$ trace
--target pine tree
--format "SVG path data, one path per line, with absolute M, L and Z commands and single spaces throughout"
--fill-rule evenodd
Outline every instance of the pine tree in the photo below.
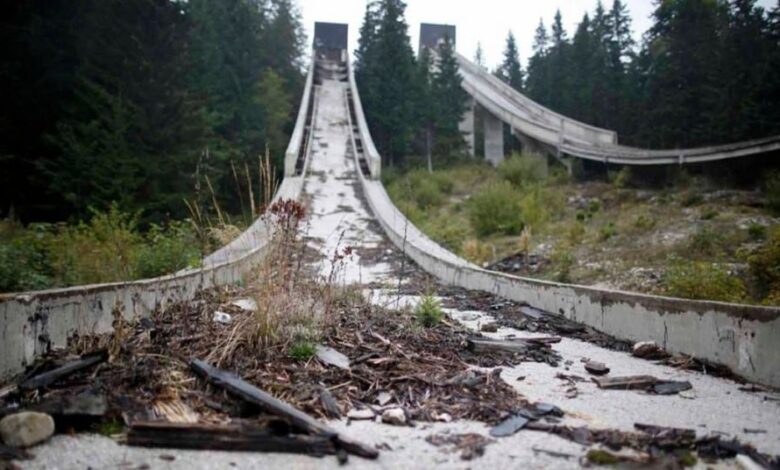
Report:
M 467 96 L 462 87 L 462 77 L 459 72 L 459 68 L 452 41 L 447 37 L 438 47 L 437 53 L 438 61 L 432 78 L 431 85 L 435 114 L 434 119 L 435 141 L 434 154 L 442 159 L 450 160 L 462 154 L 465 149 L 465 142 L 459 130 L 460 119 L 466 111 L 467 103 Z
M 533 54 L 529 60 L 528 67 L 528 78 L 526 82 L 526 86 L 529 96 L 541 104 L 546 105 L 550 105 L 550 89 L 548 80 L 549 72 L 548 74 L 549 66 L 547 60 L 549 49 L 549 36 L 541 18 L 535 33 L 533 47 Z
M 474 58 L 474 64 L 481 68 L 483 70 L 488 70 L 485 62 L 484 53 L 481 43 L 482 42 L 478 42 Z
M 524 74 L 521 66 L 515 38 L 511 31 L 507 34 L 506 45 L 503 56 L 503 61 L 499 67 L 497 76 L 517 91 L 522 91 L 524 83 Z

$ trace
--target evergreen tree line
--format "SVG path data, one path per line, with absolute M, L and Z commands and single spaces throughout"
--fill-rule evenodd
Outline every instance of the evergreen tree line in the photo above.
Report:
M 252 184 L 257 186 L 258 158 L 268 149 L 280 170 L 302 84 L 302 58 L 304 39 L 298 14 L 291 0 L 81 0 L 26 0 L 7 5 L 0 26 L 0 202 L 0 217 L 12 211 L 23 220 L 62 220 L 86 217 L 90 208 L 105 209 L 115 202 L 126 211 L 143 210 L 144 220 L 156 221 L 189 215 L 183 200 L 193 198 L 199 185 L 204 194 L 209 183 L 224 209 L 238 213 L 248 188 L 246 169 L 250 169 Z
M 653 15 L 654 23 L 639 47 L 633 40 L 629 12 L 622 0 L 614 0 L 608 11 L 600 1 L 593 12 L 584 14 L 571 40 L 563 27 L 560 11 L 555 16 L 549 31 L 541 20 L 534 37 L 533 52 L 525 71 L 521 68 L 514 36 L 509 35 L 502 63 L 494 73 L 538 102 L 558 112 L 594 125 L 618 131 L 622 143 L 653 148 L 674 148 L 727 143 L 780 133 L 780 3 L 769 12 L 756 5 L 756 0 L 659 0 Z
M 375 0 L 368 2 L 359 35 L 358 48 L 355 52 L 356 59 L 354 64 L 356 79 L 372 136 L 384 160 L 383 164 L 391 166 L 408 165 L 410 155 L 427 155 L 430 168 L 433 156 L 438 164 L 464 154 L 465 142 L 458 129 L 459 122 L 466 109 L 467 97 L 461 86 L 461 81 L 454 49 L 454 38 L 443 41 L 435 51 L 424 49 L 417 58 L 411 46 L 404 14 L 406 6 L 402 0 Z

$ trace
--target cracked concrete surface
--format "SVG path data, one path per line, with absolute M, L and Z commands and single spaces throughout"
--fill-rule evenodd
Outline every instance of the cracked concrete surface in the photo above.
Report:
M 780 453 L 780 402 L 763 401 L 760 394 L 741 392 L 735 383 L 694 372 L 676 370 L 583 342 L 564 338 L 562 342 L 552 346 L 564 357 L 559 368 L 537 363 L 524 363 L 502 371 L 502 377 L 528 399 L 556 404 L 567 412 L 568 423 L 632 430 L 634 422 L 692 428 L 698 433 L 721 432 L 754 444 L 761 452 Z M 349 129 L 346 122 L 345 83 L 326 79 L 318 90 L 318 112 L 315 118 L 310 173 L 306 180 L 305 191 L 310 199 L 310 217 L 307 229 L 310 246 L 324 256 L 318 272 L 327 278 L 334 268 L 332 260 L 337 247 L 352 246 L 355 252 L 338 271 L 338 283 L 365 283 L 387 280 L 392 275 L 390 264 L 370 264 L 360 253 L 379 247 L 384 237 L 370 223 L 371 215 L 360 197 L 354 161 L 349 152 Z M 370 462 L 353 457 L 349 463 L 362 468 L 428 468 L 439 465 L 449 468 L 495 467 L 550 468 L 579 468 L 585 447 L 545 433 L 522 431 L 508 438 L 499 439 L 487 446 L 485 455 L 474 461 L 462 461 L 459 455 L 427 443 L 424 438 L 434 433 L 456 433 L 475 432 L 487 436 L 487 426 L 476 422 L 418 423 L 414 428 L 389 426 L 372 422 L 339 422 L 331 423 L 349 436 L 373 444 L 386 444 L 391 450 L 382 451 L 379 460 Z M 132 448 L 121 445 L 108 438 L 94 435 L 60 436 L 32 450 L 35 460 L 20 463 L 23 468 L 163 468 L 192 470 L 204 468 L 335 468 L 339 465 L 334 457 L 318 458 L 287 454 L 172 450 Z M 604 362 L 612 369 L 611 375 L 650 374 L 663 378 L 688 380 L 693 384 L 694 398 L 688 399 L 678 396 L 654 396 L 632 391 L 604 391 L 588 381 L 577 384 L 580 393 L 576 398 L 566 399 L 564 382 L 554 377 L 560 372 L 588 377 L 579 360 L 584 357 Z M 372 292 L 371 301 L 399 306 L 413 306 L 417 298 L 384 292 Z M 484 312 L 462 312 L 449 310 L 449 316 L 475 329 L 488 318 Z M 490 336 L 535 336 L 531 333 L 503 328 Z M 711 468 L 735 466 L 735 462 L 723 462 Z M 554 457 L 544 451 L 551 451 L 569 455 Z M 747 433 L 744 429 L 763 430 L 762 434 Z M 564 361 L 571 361 L 568 372 Z

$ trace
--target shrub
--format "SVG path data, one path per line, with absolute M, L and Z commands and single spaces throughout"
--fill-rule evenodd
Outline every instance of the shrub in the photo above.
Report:
M 547 189 L 539 185 L 533 185 L 525 188 L 519 202 L 519 208 L 522 215 L 522 220 L 525 225 L 529 225 L 536 228 L 539 228 L 550 219 L 551 210 L 554 210 L 557 202 Z
M 144 236 L 146 242 L 139 247 L 137 255 L 137 264 L 136 273 L 140 278 L 152 277 L 174 272 L 199 263 L 201 258 L 197 236 L 187 222 L 173 221 L 167 227 L 153 224 Z
M 751 275 L 755 281 L 759 296 L 763 297 L 769 295 L 780 293 L 780 226 L 773 229 L 767 239 L 758 250 L 748 257 L 748 263 Z
M 394 201 L 408 201 L 412 202 L 419 208 L 424 210 L 429 208 L 438 206 L 445 202 L 446 195 L 451 193 L 454 187 L 454 183 L 447 175 L 442 172 L 438 172 L 430 173 L 424 170 L 414 170 L 401 177 L 394 177 L 392 182 L 388 187 L 388 191 Z
M 703 197 L 700 192 L 691 191 L 687 191 L 681 196 L 680 203 L 683 207 L 690 207 L 698 205 L 703 202 Z
M 545 157 L 540 157 L 524 155 L 514 155 L 499 164 L 497 169 L 500 177 L 518 188 L 530 183 L 535 183 L 543 181 L 547 178 L 547 166 Z
M 502 181 L 475 194 L 469 202 L 468 211 L 470 222 L 478 235 L 483 236 L 498 234 L 514 235 L 519 233 L 524 226 L 518 203 L 520 197 L 508 182 Z
M 767 199 L 767 205 L 771 210 L 777 214 L 780 214 L 780 171 L 773 171 L 764 178 L 763 190 Z
M 767 230 L 765 226 L 755 222 L 751 222 L 747 228 L 749 238 L 754 241 L 760 241 L 765 239 Z
M 647 214 L 639 214 L 634 220 L 633 224 L 635 229 L 642 231 L 648 231 L 652 230 L 655 226 L 657 222 L 655 218 Z
M 687 244 L 687 252 L 698 257 L 715 257 L 722 253 L 725 242 L 724 236 L 705 227 L 702 227 L 691 236 Z
M 459 223 L 453 219 L 453 217 L 445 213 L 441 213 L 431 216 L 422 222 L 423 230 L 429 237 L 438 243 L 452 251 L 457 250 L 468 236 L 468 228 L 466 223 Z
M 609 222 L 602 226 L 599 233 L 601 241 L 606 241 L 613 237 L 617 234 L 617 228 L 613 222 Z
M 552 265 L 554 269 L 552 279 L 558 282 L 571 282 L 571 269 L 574 265 L 575 259 L 570 246 L 566 244 L 558 244 L 555 248 L 551 256 Z
M 632 178 L 632 169 L 628 166 L 624 166 L 621 170 L 615 173 L 610 173 L 610 178 L 616 188 L 626 188 L 630 185 Z
M 494 256 L 494 249 L 490 244 L 483 243 L 476 239 L 469 239 L 462 243 L 460 251 L 464 258 L 471 262 L 482 266 L 483 264 L 492 260 Z
M 310 342 L 306 341 L 297 341 L 291 345 L 288 351 L 289 356 L 294 359 L 298 360 L 303 361 L 307 360 L 313 357 L 316 353 L 316 346 Z
M 579 222 L 572 223 L 568 228 L 565 233 L 566 240 L 570 245 L 575 246 L 581 244 L 583 240 L 586 233 L 586 229 L 584 224 L 578 221 Z
M 20 227 L 8 230 L 0 244 L 0 292 L 7 292 L 43 289 L 52 286 L 51 269 L 47 255 L 48 246 L 51 235 L 52 227 L 44 224 L 31 225 L 27 230 Z M 9 226 L 16 224 L 2 222 L 3 225 Z
M 716 264 L 696 261 L 686 261 L 672 256 L 669 261 L 669 268 L 663 276 L 664 293 L 670 296 L 701 300 L 709 300 L 731 302 L 742 302 L 746 296 L 746 289 L 744 283 L 738 278 L 730 274 L 724 269 Z
M 415 309 L 415 318 L 419 324 L 425 327 L 431 327 L 435 326 L 441 322 L 444 316 L 438 300 L 432 294 L 426 294 L 421 298 L 420 302 Z

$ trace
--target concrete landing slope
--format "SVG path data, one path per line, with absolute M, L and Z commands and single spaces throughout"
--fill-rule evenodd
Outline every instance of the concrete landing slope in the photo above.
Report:
M 38 357 L 57 347 L 62 347 L 75 335 L 101 334 L 112 331 L 115 315 L 120 315 L 127 320 L 146 316 L 156 309 L 175 303 L 193 299 L 199 291 L 212 287 L 238 284 L 265 256 L 272 231 L 263 214 L 247 230 L 229 244 L 203 259 L 201 268 L 186 269 L 170 275 L 128 282 L 108 283 L 21 293 L 0 294 L 0 382 L 20 373 Z M 301 157 L 302 168 L 306 166 L 309 143 L 304 128 L 315 111 L 311 106 L 316 106 L 316 92 L 312 82 L 313 65 L 309 72 L 298 118 L 287 152 Z M 284 179 L 277 190 L 273 200 L 300 198 L 303 185 L 303 176 L 290 175 Z
M 780 150 L 780 135 L 723 145 L 682 149 L 653 150 L 619 145 L 617 134 L 613 131 L 588 125 L 554 112 L 532 100 L 458 54 L 463 89 L 483 107 L 521 134 L 528 136 L 564 154 L 579 158 L 615 164 L 638 165 L 693 164 L 756 155 Z
M 751 381 L 780 388 L 780 308 L 691 300 L 593 288 L 520 277 L 483 269 L 462 259 L 434 242 L 413 225 L 393 204 L 381 182 L 360 173 L 361 182 L 369 207 L 391 241 L 422 268 L 447 284 L 491 293 L 566 317 L 626 341 L 655 341 L 668 352 L 684 354 L 726 366 L 739 375 Z M 364 142 L 371 142 L 371 135 L 359 128 L 359 138 Z

